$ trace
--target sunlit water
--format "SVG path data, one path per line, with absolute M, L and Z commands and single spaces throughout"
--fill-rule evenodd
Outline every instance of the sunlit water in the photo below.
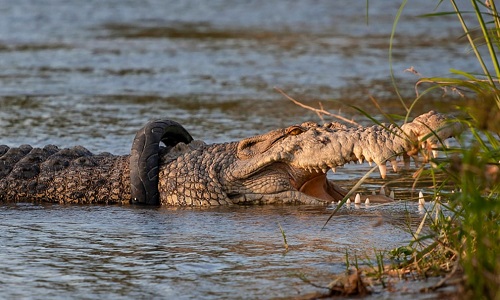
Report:
M 345 105 L 356 105 L 377 114 L 369 96 L 374 96 L 388 112 L 402 113 L 402 107 L 392 88 L 388 58 L 389 37 L 399 4 L 385 1 L 369 1 L 368 20 L 365 0 L 339 4 L 334 1 L 254 1 L 237 4 L 232 1 L 151 1 L 0 0 L 0 144 L 42 146 L 49 143 L 64 147 L 81 144 L 96 152 L 128 153 L 135 131 L 149 119 L 169 117 L 185 125 L 195 138 L 211 142 L 234 140 L 308 120 L 320 121 L 316 114 L 296 106 L 273 89 L 278 87 L 307 104 L 317 106 L 320 100 L 325 108 L 366 124 L 366 120 Z M 94 298 L 259 298 L 288 297 L 318 290 L 299 278 L 304 276 L 318 285 L 326 285 L 333 274 L 345 270 L 345 252 L 364 254 L 401 245 L 409 240 L 401 216 L 405 215 L 405 204 L 379 209 L 346 210 L 321 230 L 331 211 L 324 208 L 296 207 L 245 207 L 202 210 L 194 209 L 148 209 L 125 206 L 69 206 L 20 204 L 0 206 L 0 293 L 2 298 Z M 445 75 L 453 68 L 475 71 L 474 62 L 452 17 L 418 18 L 419 14 L 430 13 L 435 6 L 412 0 L 402 16 L 394 42 L 393 69 L 402 94 L 410 100 L 414 95 L 414 84 L 418 77 L 405 71 L 412 66 L 424 76 Z M 331 176 L 351 184 L 369 168 L 364 165 L 348 167 Z M 433 108 L 445 110 L 449 104 L 438 94 L 435 100 L 422 101 L 415 109 L 421 112 Z M 290 249 L 285 251 L 279 225 L 285 230 Z M 373 177 L 363 189 L 374 189 L 381 185 Z M 411 198 L 416 196 L 400 187 L 396 194 Z M 409 210 L 418 218 L 414 207 Z
M 365 0 L 339 4 L 334 1 L 258 1 L 236 4 L 231 1 L 127 1 L 115 0 L 97 1 L 55 0 L 46 2 L 31 0 L 0 0 L 0 135 L 3 143 L 15 145 L 26 143 L 38 145 L 53 143 L 62 146 L 84 144 L 92 150 L 127 153 L 135 130 L 152 118 L 169 117 L 181 122 L 198 138 L 210 141 L 227 141 L 308 120 L 319 120 L 315 114 L 297 107 L 272 88 L 279 87 L 294 97 L 315 106 L 320 100 L 326 109 L 343 112 L 361 122 L 346 105 L 356 105 L 376 114 L 370 95 L 379 100 L 387 112 L 404 113 L 391 85 L 388 55 L 390 32 L 399 6 L 397 2 L 370 1 L 367 16 Z M 412 66 L 423 76 L 438 76 L 448 74 L 450 67 L 475 72 L 473 55 L 469 52 L 453 17 L 420 18 L 416 15 L 432 12 L 435 6 L 411 1 L 401 19 L 394 43 L 393 69 L 402 94 L 414 99 L 414 84 L 419 77 L 404 71 Z M 441 92 L 437 92 L 436 101 L 421 101 L 415 110 L 446 109 Z
M 404 228 L 406 212 L 401 205 L 390 209 L 364 210 L 345 210 L 333 219 L 321 230 L 330 212 L 324 208 L 288 206 L 265 206 L 209 209 L 148 209 L 125 206 L 71 206 L 19 204 L 0 206 L 0 263 L 2 297 L 11 298 L 35 297 L 57 299 L 72 298 L 163 298 L 174 299 L 271 298 L 281 296 L 293 296 L 317 290 L 302 280 L 302 275 L 318 285 L 327 285 L 334 274 L 345 271 L 345 252 L 362 257 L 373 255 L 373 250 L 401 246 L 409 237 Z M 284 241 L 279 226 L 283 228 L 289 248 L 285 250 Z M 389 217 L 394 212 L 400 213 L 400 218 Z M 419 214 L 411 214 L 417 219 Z

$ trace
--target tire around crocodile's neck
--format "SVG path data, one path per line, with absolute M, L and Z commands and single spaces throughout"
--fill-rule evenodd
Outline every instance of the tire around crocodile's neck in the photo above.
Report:
M 175 121 L 167 120 L 154 120 L 149 122 L 136 133 L 131 149 L 130 164 L 131 203 L 153 205 L 160 205 L 158 186 L 159 160 L 160 142 L 168 147 L 172 147 L 181 142 L 188 144 L 194 139 L 185 128 Z

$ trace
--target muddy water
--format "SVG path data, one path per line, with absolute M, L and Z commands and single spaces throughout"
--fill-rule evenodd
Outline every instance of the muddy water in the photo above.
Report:
M 345 105 L 356 105 L 376 113 L 368 96 L 375 96 L 388 112 L 402 113 L 402 109 L 393 91 L 389 76 L 388 47 L 390 32 L 399 4 L 382 1 L 370 1 L 367 24 L 365 3 L 359 1 L 342 6 L 331 1 L 295 1 L 293 5 L 285 1 L 256 1 L 237 5 L 230 1 L 210 1 L 210 4 L 194 1 L 81 1 L 54 0 L 46 2 L 27 0 L 16 1 L 0 0 L 0 134 L 3 143 L 16 145 L 22 143 L 41 145 L 52 143 L 60 145 L 86 144 L 91 150 L 127 153 L 134 130 L 150 119 L 160 117 L 174 118 L 187 126 L 194 136 L 209 141 L 225 141 L 306 120 L 317 120 L 316 115 L 298 108 L 275 91 L 273 87 L 279 87 L 294 97 L 316 106 L 320 100 L 325 108 L 352 117 L 354 112 Z M 467 51 L 453 18 L 419 18 L 414 16 L 430 12 L 433 8 L 411 3 L 401 20 L 394 47 L 393 69 L 402 93 L 414 97 L 413 85 L 418 77 L 403 70 L 412 66 L 424 76 L 446 75 L 451 67 L 473 71 L 474 58 Z M 418 111 L 447 107 L 439 94 L 435 101 L 427 100 L 416 106 Z
M 289 297 L 320 290 L 302 281 L 301 276 L 319 285 L 327 285 L 332 279 L 332 274 L 343 272 L 346 250 L 361 257 L 373 255 L 373 250 L 399 246 L 410 237 L 404 230 L 405 211 L 400 205 L 388 209 L 366 210 L 346 209 L 321 230 L 328 215 L 325 208 L 288 206 L 243 207 L 196 210 L 188 209 L 144 209 L 132 207 L 36 205 L 21 204 L 0 206 L 1 245 L 0 249 L 2 297 L 19 299 L 33 297 L 56 299 L 70 298 L 115 299 L 123 298 L 206 299 L 261 299 L 277 297 Z M 285 232 L 289 249 L 287 253 L 279 228 L 280 224 Z M 396 212 L 402 216 L 396 219 L 387 216 Z M 412 213 L 416 219 L 418 214 Z
M 353 1 L 346 5 L 328 1 L 254 1 L 236 4 L 232 1 L 150 1 L 0 0 L 0 143 L 12 146 L 28 143 L 37 146 L 53 144 L 63 147 L 82 144 L 94 151 L 107 151 L 119 154 L 128 153 L 134 132 L 149 119 L 167 117 L 181 122 L 197 138 L 210 142 L 234 140 L 306 120 L 319 120 L 315 114 L 297 107 L 272 88 L 279 87 L 294 97 L 312 105 L 321 101 L 325 108 L 365 123 L 348 105 L 356 105 L 376 114 L 369 97 L 375 96 L 387 112 L 402 113 L 401 105 L 395 96 L 389 77 L 388 46 L 390 32 L 399 4 L 385 1 L 370 1 L 366 20 L 366 1 Z M 321 231 L 329 212 L 323 208 L 289 207 L 257 207 L 203 210 L 142 209 L 134 207 L 10 205 L 0 206 L 0 279 L 2 297 L 11 298 L 120 298 L 267 298 L 291 296 L 317 290 L 298 278 L 302 275 L 319 284 L 327 284 L 332 273 L 343 271 L 345 249 L 361 253 L 398 246 L 409 239 L 396 215 L 404 215 L 405 204 L 385 210 L 349 210 Z M 413 85 L 417 77 L 403 70 L 412 66 L 423 75 L 444 75 L 451 67 L 474 72 L 474 60 L 464 45 L 453 18 L 422 19 L 415 16 L 434 9 L 414 1 L 405 10 L 394 42 L 393 69 L 402 94 L 408 99 L 414 96 Z M 445 109 L 450 103 L 440 94 L 419 103 L 415 110 Z M 367 166 L 355 166 L 333 176 L 349 183 L 367 170 Z M 286 232 L 291 251 L 285 253 L 278 223 Z M 381 185 L 374 181 L 364 188 L 375 188 Z

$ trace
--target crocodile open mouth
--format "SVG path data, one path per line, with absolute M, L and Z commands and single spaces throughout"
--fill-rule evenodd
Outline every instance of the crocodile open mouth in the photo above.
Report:
M 327 179 L 327 174 L 320 174 L 306 181 L 299 187 L 297 189 L 301 192 L 309 196 L 321 199 L 329 202 L 342 200 L 346 193 L 347 192 Z

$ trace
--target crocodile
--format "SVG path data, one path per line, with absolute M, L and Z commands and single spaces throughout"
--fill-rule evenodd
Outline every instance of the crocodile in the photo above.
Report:
M 401 126 L 380 124 L 366 127 L 349 127 L 335 122 L 322 125 L 310 122 L 274 130 L 264 134 L 243 139 L 235 142 L 207 144 L 199 140 L 194 140 L 188 131 L 178 123 L 170 120 L 153 120 L 138 131 L 135 137 L 130 155 L 94 154 L 82 146 L 61 149 L 51 144 L 39 149 L 27 145 L 11 148 L 5 145 L 0 146 L 0 202 L 106 203 L 131 203 L 179 206 L 209 206 L 220 205 L 286 203 L 324 205 L 344 198 L 347 191 L 327 178 L 327 172 L 350 162 L 375 162 L 379 167 L 381 176 L 385 178 L 387 171 L 386 162 L 390 162 L 394 171 L 400 170 L 396 158 L 403 156 L 404 167 L 409 168 L 410 157 L 416 158 L 423 148 L 425 158 L 442 141 L 459 133 L 462 129 L 445 115 L 431 111 Z M 381 196 L 379 201 L 389 201 L 388 197 Z

